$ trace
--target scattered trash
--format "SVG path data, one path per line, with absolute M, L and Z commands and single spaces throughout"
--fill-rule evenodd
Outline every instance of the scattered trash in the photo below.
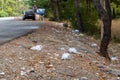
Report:
M 68 52 L 71 53 L 77 53 L 77 52 L 76 48 L 72 47 L 68 49 Z
M 78 78 L 74 78 L 76 79 L 72 79 L 75 80 L 81 80 Z
M 79 30 L 75 29 L 77 30 L 72 30 L 72 32 L 77 33 L 79 33 Z
M 0 72 L 0 75 L 5 75 L 5 72 Z
M 29 49 L 34 50 L 40 51 L 41 50 L 43 46 L 41 45 L 37 45 L 35 46 L 34 46 Z
M 79 80 L 88 80 L 88 78 L 86 77 L 81 77 L 81 79 Z
M 120 80 L 120 77 L 117 77 L 117 80 Z
M 95 43 L 91 44 L 91 47 L 97 47 L 97 45 L 98 44 Z
M 54 53 L 54 54 L 57 58 L 59 55 L 58 53 Z
M 60 48 L 60 50 L 65 50 L 65 48 Z
M 70 59 L 70 54 L 69 53 L 65 53 L 63 54 L 61 59 L 63 60 L 67 60 Z
M 25 67 L 21 67 L 21 70 L 25 70 Z
M 20 72 L 21 76 L 27 75 L 26 74 L 26 72 L 24 71 L 22 71 Z
M 113 55 L 109 58 L 113 61 L 118 60 L 116 56 L 114 55 Z
M 79 33 L 79 30 L 75 29 L 77 30 L 74 30 L 75 33 Z

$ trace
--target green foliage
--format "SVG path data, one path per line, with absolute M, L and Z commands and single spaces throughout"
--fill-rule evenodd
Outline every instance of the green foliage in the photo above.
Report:
M 90 35 L 95 35 L 100 33 L 100 29 L 98 21 L 99 18 L 97 13 L 93 5 L 91 3 L 90 8 L 89 6 L 87 10 L 86 7 L 88 5 L 84 4 L 81 3 L 81 8 L 80 9 L 82 17 L 84 28 L 86 33 Z
M 114 35 L 112 38 L 113 41 L 117 43 L 120 43 L 120 38 L 118 38 L 118 37 Z
M 98 34 L 100 33 L 100 28 L 98 24 L 97 25 L 98 21 L 98 17 L 99 18 L 97 13 L 96 10 L 95 10 L 93 5 L 91 3 L 90 6 L 87 10 L 87 6 L 88 6 L 85 2 L 84 0 L 82 2 L 81 0 L 80 9 L 80 10 L 83 22 L 83 26 L 85 30 L 85 32 L 91 35 Z M 77 22 L 75 10 L 73 0 L 69 0 L 65 1 L 62 1 L 61 6 L 62 4 L 62 9 L 60 15 L 60 19 L 62 20 L 66 20 L 71 22 L 72 26 L 72 28 L 77 29 L 78 29 L 77 24 Z
M 4 11 L 0 11 L 0 17 L 7 17 L 8 15 L 8 13 Z
M 113 7 L 115 11 L 115 15 L 113 15 L 113 17 L 118 18 L 120 18 L 120 8 L 119 4 L 120 6 L 120 1 L 117 0 L 113 1 L 111 3 L 112 15 L 113 13 Z
M 9 7 L 6 9 L 6 14 L 7 12 L 9 16 L 13 16 L 13 9 Z

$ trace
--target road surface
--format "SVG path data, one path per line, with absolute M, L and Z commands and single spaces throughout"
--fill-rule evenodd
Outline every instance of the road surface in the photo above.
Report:
M 27 20 L 23 21 L 21 20 L 17 20 L 12 18 L 10 19 L 0 19 L 0 44 L 8 41 L 21 36 L 26 34 L 26 33 L 30 32 L 35 29 L 39 28 L 39 25 L 43 23 L 44 22 L 37 21 Z

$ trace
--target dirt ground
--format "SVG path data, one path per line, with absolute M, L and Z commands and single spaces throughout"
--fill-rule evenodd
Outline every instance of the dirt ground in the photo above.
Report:
M 13 40 L 0 46 L 0 80 L 120 80 L 120 58 L 118 54 L 119 54 L 120 44 L 111 44 L 110 46 L 110 50 L 111 48 L 115 51 L 115 55 L 117 56 L 117 59 L 111 62 L 109 62 L 104 58 L 98 55 L 96 52 L 98 49 L 99 41 L 98 41 L 91 37 L 73 32 L 74 31 L 69 28 L 65 28 L 60 24 L 53 22 L 45 22 L 44 24 L 40 25 L 41 27 L 37 30 L 36 30 L 32 33 L 22 37 Z M 69 59 L 65 60 L 60 59 L 64 53 L 68 53 L 71 54 L 70 55 Z M 41 50 L 37 51 L 38 50 L 31 50 L 31 46 L 32 47 L 37 45 L 41 45 L 42 46 Z M 77 53 L 69 53 L 68 49 L 72 47 L 73 47 L 77 49 Z M 97 46 L 93 46 L 90 44 L 95 44 L 96 42 Z

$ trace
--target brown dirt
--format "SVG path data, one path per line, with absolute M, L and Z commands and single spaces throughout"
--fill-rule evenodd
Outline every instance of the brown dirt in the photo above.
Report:
M 95 53 L 98 49 L 98 47 L 91 47 L 91 43 L 95 43 L 99 44 L 98 41 L 91 37 L 85 35 L 81 36 L 78 34 L 73 33 L 71 29 L 62 27 L 61 24 L 53 22 L 47 22 L 44 24 L 40 25 L 41 27 L 37 30 L 31 34 L 29 34 L 20 38 L 13 40 L 0 46 L 0 80 L 117 80 L 117 79 L 119 75 L 114 75 L 113 72 L 112 74 L 108 68 L 117 69 L 119 72 L 120 67 L 119 62 L 119 55 L 117 61 L 112 61 L 111 63 L 107 61 L 102 57 L 101 57 L 96 53 Z M 61 60 L 61 58 L 62 54 L 68 52 L 69 47 L 75 47 L 79 53 L 83 53 L 81 54 L 71 53 L 70 59 L 68 60 Z M 41 51 L 34 51 L 30 49 L 32 46 L 36 46 L 37 45 L 42 45 L 43 47 Z

